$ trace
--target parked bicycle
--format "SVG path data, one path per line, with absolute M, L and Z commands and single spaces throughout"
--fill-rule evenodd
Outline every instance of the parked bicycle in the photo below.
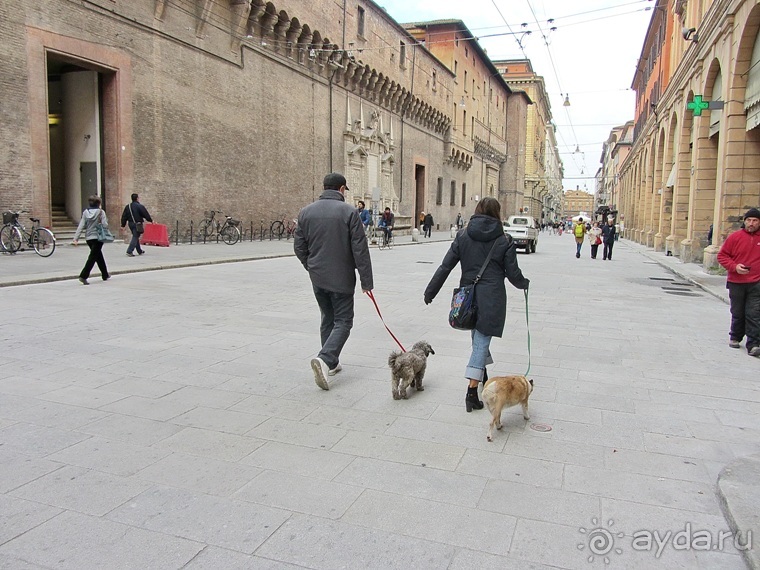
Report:
M 285 235 L 287 240 L 293 237 L 297 226 L 297 219 L 288 220 L 283 216 L 283 220 L 275 220 L 270 227 L 270 235 L 280 240 Z
M 40 218 L 29 217 L 33 224 L 29 232 L 18 220 L 20 212 L 3 212 L 3 226 L 0 230 L 0 249 L 13 255 L 24 247 L 31 247 L 40 257 L 49 257 L 55 251 L 56 241 L 53 233 L 48 229 L 40 226 Z
M 205 212 L 205 219 L 200 222 L 198 232 L 198 236 L 199 240 L 208 240 L 216 233 L 223 241 L 229 245 L 233 245 L 241 239 L 240 220 L 236 220 L 220 211 L 212 211 Z M 216 214 L 224 215 L 226 219 L 223 224 L 216 219 Z

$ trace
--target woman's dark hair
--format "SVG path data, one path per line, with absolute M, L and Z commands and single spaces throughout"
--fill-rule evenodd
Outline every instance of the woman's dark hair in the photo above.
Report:
M 486 197 L 479 201 L 475 209 L 475 214 L 477 214 L 489 216 L 501 221 L 500 209 L 501 210 L 499 201 L 497 199 L 490 197 Z
M 101 201 L 100 197 L 96 195 L 93 195 L 88 198 L 88 201 L 89 207 L 93 208 L 100 207 L 101 203 Z
M 364 201 L 359 200 L 358 203 L 358 205 L 361 205 L 361 207 L 365 207 L 365 205 Z

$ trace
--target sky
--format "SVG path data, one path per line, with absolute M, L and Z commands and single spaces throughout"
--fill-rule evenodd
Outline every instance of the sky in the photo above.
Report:
M 440 19 L 461 19 L 493 60 L 528 57 L 536 74 L 543 76 L 550 99 L 552 116 L 557 128 L 557 143 L 564 169 L 563 188 L 567 190 L 578 188 L 593 193 L 603 145 L 612 128 L 634 118 L 635 92 L 630 89 L 655 1 L 649 0 L 490 0 L 375 0 L 399 23 Z M 563 106 L 566 94 L 572 105 Z

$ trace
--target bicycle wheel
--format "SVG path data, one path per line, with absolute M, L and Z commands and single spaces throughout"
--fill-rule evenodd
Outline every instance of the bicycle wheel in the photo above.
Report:
M 2 244 L 2 249 L 7 252 L 13 254 L 21 248 L 22 238 L 20 231 L 17 227 L 7 224 L 0 231 L 0 244 Z
M 270 229 L 271 235 L 280 239 L 281 239 L 285 231 L 285 226 L 282 221 L 275 221 L 271 224 Z
M 380 236 L 378 240 L 378 246 L 380 250 L 385 249 L 388 245 L 387 236 L 388 235 L 383 232 Z
M 48 257 L 54 253 L 56 246 L 56 241 L 52 232 L 45 228 L 38 228 L 34 231 L 33 229 L 31 238 L 34 249 L 37 254 L 42 257 Z
M 222 228 L 220 235 L 225 243 L 229 245 L 232 245 L 238 242 L 240 238 L 240 231 L 237 227 L 228 225 Z
M 199 223 L 198 228 L 198 239 L 201 240 L 210 238 L 214 231 L 214 226 L 213 222 L 207 219 L 205 219 Z

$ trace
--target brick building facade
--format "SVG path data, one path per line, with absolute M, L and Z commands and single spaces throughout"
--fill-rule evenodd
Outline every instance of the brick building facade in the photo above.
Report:
M 644 43 L 632 86 L 636 93 L 635 131 L 631 152 L 621 164 L 618 208 L 625 222 L 625 237 L 661 251 L 667 251 L 687 262 L 702 262 L 707 269 L 717 266 L 717 251 L 729 233 L 739 228 L 744 212 L 760 203 L 760 24 L 760 1 L 753 0 L 658 0 Z M 718 104 L 697 113 L 689 105 L 700 99 Z M 712 228 L 712 244 L 708 239 Z
M 86 195 L 100 193 L 110 218 L 118 217 L 131 192 L 138 192 L 158 222 L 199 220 L 205 210 L 220 209 L 245 220 L 270 220 L 292 215 L 320 194 L 323 175 L 332 170 L 345 172 L 351 191 L 347 201 L 363 199 L 379 208 L 391 206 L 401 225 L 410 225 L 420 210 L 430 211 L 439 225 L 446 228 L 460 211 L 469 216 L 482 187 L 500 197 L 507 212 L 507 190 L 522 187 L 521 169 L 510 157 L 520 143 L 519 130 L 504 138 L 500 159 L 476 151 L 475 143 L 452 154 L 456 74 L 371 0 L 356 3 L 243 0 L 94 0 L 86 3 L 0 0 L 0 55 L 6 63 L 0 71 L 0 85 L 5 117 L 0 129 L 5 151 L 0 155 L 0 208 L 29 210 L 49 225 L 54 207 L 63 208 L 71 219 L 78 220 Z M 528 99 L 508 92 L 501 104 L 512 126 L 524 124 Z M 456 199 L 440 199 L 441 190 L 456 184 Z

